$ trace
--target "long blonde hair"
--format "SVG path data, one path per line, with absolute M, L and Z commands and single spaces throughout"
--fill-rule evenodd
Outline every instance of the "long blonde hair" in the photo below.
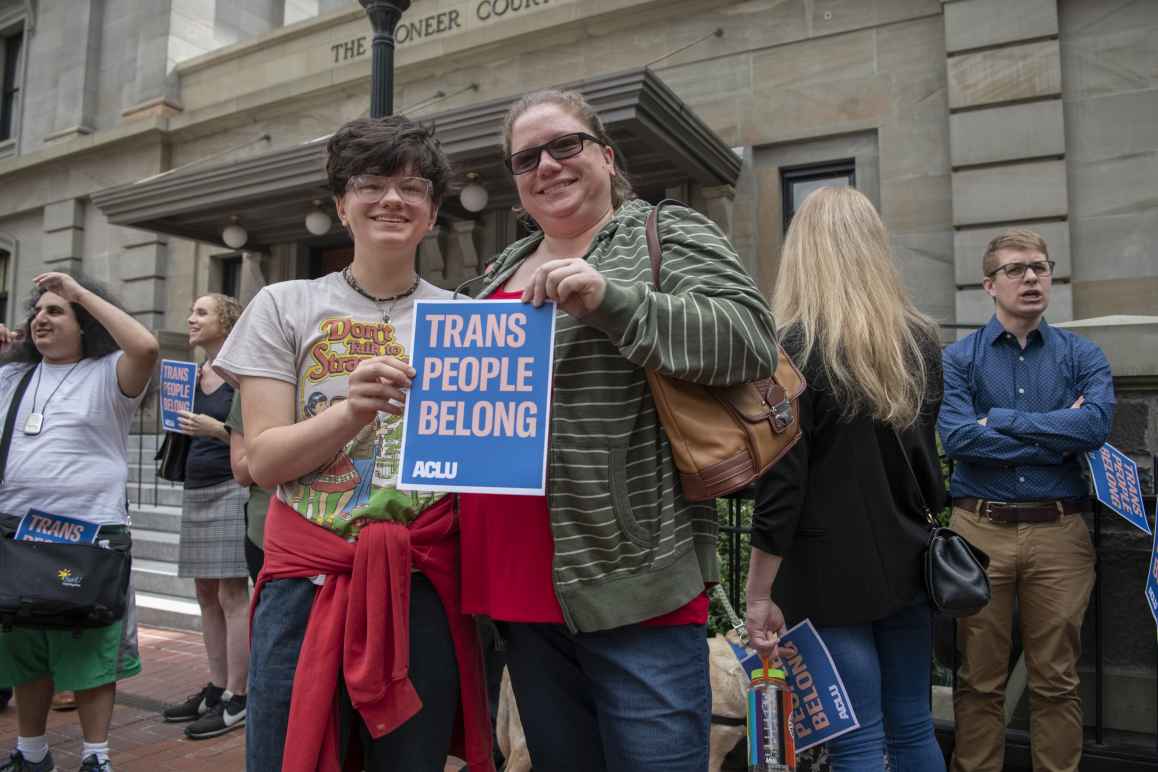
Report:
M 930 386 L 939 392 L 940 384 L 931 384 L 925 355 L 937 345 L 938 325 L 915 307 L 904 288 L 890 249 L 886 228 L 869 199 L 854 189 L 827 187 L 811 192 L 795 215 L 786 236 L 772 301 L 778 325 L 800 335 L 801 345 L 796 360 L 802 368 L 816 348 L 827 384 L 847 417 L 860 412 L 901 429 L 914 423 Z

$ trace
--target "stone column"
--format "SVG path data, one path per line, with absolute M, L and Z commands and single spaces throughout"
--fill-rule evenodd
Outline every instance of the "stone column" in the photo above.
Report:
M 45 205 L 42 248 L 43 263 L 46 270 L 61 271 L 74 274 L 79 272 L 82 267 L 84 224 L 84 203 L 79 199 L 69 199 Z
M 447 266 L 442 241 L 446 229 L 441 225 L 435 225 L 419 245 L 417 256 L 418 262 L 418 272 L 424 279 L 440 287 L 447 285 Z
M 987 241 L 1013 224 L 1039 232 L 1049 245 L 1050 257 L 1056 261 L 1049 318 L 1052 322 L 1073 319 L 1069 239 L 1065 128 L 1061 97 L 1062 89 L 1057 0 L 959 0 L 943 5 L 946 43 L 953 208 L 957 323 L 985 323 L 993 311 L 992 301 L 981 288 L 981 261 Z
M 264 266 L 267 256 L 262 252 L 243 251 L 241 257 L 240 278 L 238 291 L 239 295 L 238 299 L 243 305 L 247 305 L 260 290 L 268 283 L 265 276 Z
M 448 265 L 447 278 L 449 283 L 455 287 L 462 282 L 478 275 L 481 270 L 479 254 L 476 244 L 476 235 L 478 231 L 478 223 L 474 220 L 462 220 L 451 223 L 451 232 L 448 245 Z
M 60 33 L 61 43 L 54 57 L 57 70 L 54 109 L 50 133 L 45 137 L 46 141 L 69 138 L 93 132 L 100 63 L 104 0 L 73 0 L 68 5 L 67 12 L 62 15 Z
M 734 210 L 735 188 L 731 185 L 721 185 L 719 186 L 705 186 L 700 188 L 700 194 L 703 200 L 705 214 L 719 226 L 725 235 L 729 237 L 732 235 Z
M 163 328 L 166 302 L 166 281 L 169 246 L 167 237 L 130 228 L 120 228 L 122 248 L 119 262 L 122 297 L 126 310 L 148 328 L 158 330 Z

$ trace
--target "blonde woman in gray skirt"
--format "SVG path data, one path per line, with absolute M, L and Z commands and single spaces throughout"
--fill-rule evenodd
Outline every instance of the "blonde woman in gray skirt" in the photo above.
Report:
M 202 690 L 162 712 L 166 721 L 191 721 L 184 734 L 191 739 L 202 739 L 219 735 L 244 725 L 249 654 L 248 623 L 249 581 L 244 552 L 245 532 L 244 507 L 249 492 L 234 480 L 230 462 L 229 435 L 225 425 L 235 391 L 209 366 L 241 313 L 241 305 L 231 297 L 214 293 L 196 299 L 188 319 L 190 345 L 201 348 L 206 354 L 206 366 L 200 368 L 193 413 L 181 413 L 180 428 L 192 437 L 186 464 L 179 551 L 178 575 L 194 578 L 211 680 Z

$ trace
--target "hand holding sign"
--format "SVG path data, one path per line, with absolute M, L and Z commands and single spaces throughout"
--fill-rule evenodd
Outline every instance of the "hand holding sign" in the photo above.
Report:
M 598 271 L 582 258 L 549 260 L 535 271 L 529 284 L 524 291 L 521 300 L 530 303 L 537 308 L 545 301 L 555 301 L 561 309 L 574 317 L 579 318 L 595 310 L 602 302 L 606 287 L 606 280 Z
M 405 362 L 392 356 L 382 356 L 360 360 L 348 379 L 347 408 L 361 427 L 367 425 L 380 411 L 394 415 L 402 415 L 406 396 L 405 391 L 410 387 L 412 378 L 416 375 L 415 369 Z

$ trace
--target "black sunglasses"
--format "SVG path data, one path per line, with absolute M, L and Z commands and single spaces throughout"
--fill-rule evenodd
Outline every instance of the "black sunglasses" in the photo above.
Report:
M 554 160 L 559 161 L 579 155 L 583 149 L 585 140 L 601 145 L 605 144 L 590 134 L 582 132 L 576 132 L 558 137 L 546 143 L 519 151 L 509 156 L 505 161 L 507 168 L 515 175 L 521 175 L 535 170 L 539 165 L 542 153 L 545 149 Z

